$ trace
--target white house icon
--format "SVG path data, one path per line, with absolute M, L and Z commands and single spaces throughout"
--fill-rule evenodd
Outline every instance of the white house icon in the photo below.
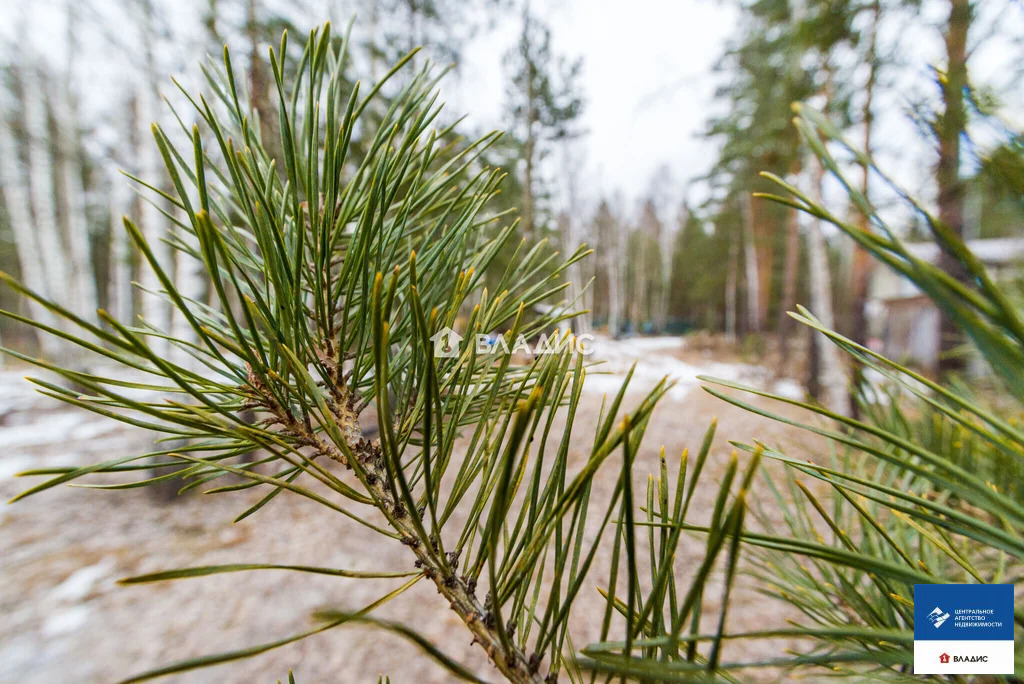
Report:
M 446 327 L 441 329 L 429 338 L 433 344 L 433 353 L 435 358 L 457 358 L 460 353 L 460 343 L 464 338 L 451 328 Z

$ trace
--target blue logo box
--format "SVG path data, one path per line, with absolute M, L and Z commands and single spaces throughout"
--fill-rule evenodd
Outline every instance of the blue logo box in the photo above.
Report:
M 1014 640 L 1013 615 L 1013 584 L 914 584 L 914 639 L 934 641 L 969 641 L 976 640 L 999 641 Z

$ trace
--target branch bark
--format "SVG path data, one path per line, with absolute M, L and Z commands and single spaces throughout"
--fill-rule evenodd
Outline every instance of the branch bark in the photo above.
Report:
M 428 548 L 428 540 L 422 540 L 401 503 L 392 501 L 379 440 L 365 440 L 358 424 L 356 406 L 365 403 L 334 388 L 329 405 L 344 437 L 349 451 L 356 457 L 367 476 L 363 483 L 375 506 L 416 557 L 415 565 L 423 571 L 424 576 L 433 581 L 439 594 L 449 601 L 449 606 L 460 618 L 473 636 L 473 641 L 482 647 L 496 668 L 511 682 L 518 684 L 544 684 L 553 680 L 539 675 L 540 655 L 529 656 L 513 643 L 510 650 L 505 650 L 488 610 L 475 596 L 475 579 L 457 575 L 458 551 L 441 555 L 435 544 Z M 322 438 L 309 426 L 294 416 L 290 410 L 280 406 L 269 393 L 261 393 L 255 403 L 272 414 L 275 420 L 283 426 L 283 431 L 304 446 L 311 447 L 317 456 L 324 456 L 352 469 L 349 459 L 338 446 Z

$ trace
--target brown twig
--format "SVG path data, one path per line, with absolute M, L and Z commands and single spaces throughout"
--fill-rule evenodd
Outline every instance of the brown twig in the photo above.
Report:
M 539 675 L 540 656 L 529 656 L 514 644 L 505 649 L 488 611 L 475 596 L 475 579 L 457 576 L 458 551 L 439 557 L 421 541 L 401 502 L 393 501 L 387 486 L 387 473 L 383 463 L 378 442 L 364 439 L 353 406 L 362 403 L 349 396 L 346 387 L 331 387 L 329 406 L 350 451 L 366 469 L 365 485 L 375 505 L 385 517 L 390 525 L 401 537 L 402 543 L 411 549 L 416 556 L 415 564 L 435 585 L 437 589 L 473 635 L 473 642 L 481 646 L 497 669 L 510 681 L 516 683 L 542 684 L 553 680 Z M 261 391 L 258 403 L 271 414 L 284 433 L 301 444 L 314 450 L 310 457 L 325 456 L 351 469 L 352 465 L 342 449 L 321 437 L 307 425 L 296 418 L 288 408 L 281 406 L 269 392 Z

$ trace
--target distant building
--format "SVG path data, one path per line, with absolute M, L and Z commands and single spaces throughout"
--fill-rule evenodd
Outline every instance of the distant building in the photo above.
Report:
M 869 293 L 868 316 L 871 336 L 883 354 L 894 361 L 911 364 L 925 370 L 935 370 L 939 353 L 939 310 L 912 282 L 883 265 L 877 265 L 873 272 Z M 969 239 L 967 246 L 983 263 L 995 281 L 1006 281 L 1014 277 L 1024 275 L 1024 238 Z M 906 244 L 910 253 L 917 258 L 934 264 L 938 262 L 940 251 L 938 245 L 933 242 Z

